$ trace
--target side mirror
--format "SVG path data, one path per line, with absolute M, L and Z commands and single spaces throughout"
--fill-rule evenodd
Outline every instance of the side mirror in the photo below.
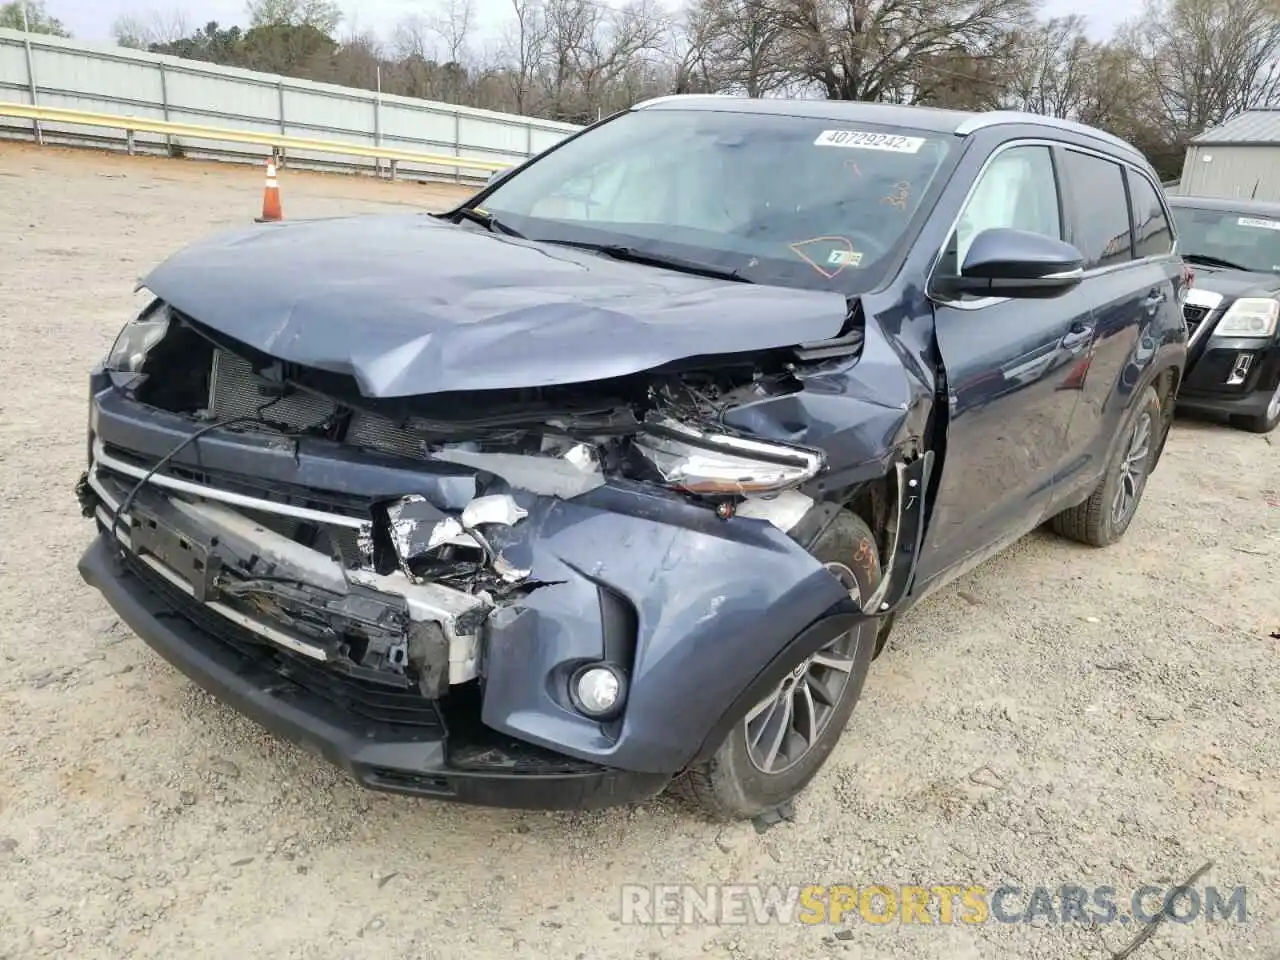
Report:
M 491 172 L 487 180 L 488 185 L 492 185 L 510 173 L 513 168 L 508 168 L 498 169 Z
M 966 293 L 981 296 L 1020 298 L 1052 298 L 1064 294 L 1079 284 L 1082 278 L 1085 257 L 1071 244 L 1031 232 L 1009 228 L 992 228 L 979 233 L 972 242 L 957 277 L 946 281 L 947 292 Z

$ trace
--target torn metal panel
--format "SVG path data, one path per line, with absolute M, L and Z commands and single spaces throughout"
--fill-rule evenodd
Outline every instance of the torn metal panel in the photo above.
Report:
M 564 460 L 584 472 L 600 471 L 599 458 L 596 449 L 586 443 L 579 443 L 572 446 L 561 455 Z
M 531 569 L 518 568 L 501 555 L 497 555 L 492 564 L 494 570 L 506 583 L 515 583 L 530 577 Z
M 736 510 L 736 516 L 765 520 L 784 532 L 788 532 L 795 527 L 814 505 L 812 498 L 794 490 L 789 490 L 770 497 L 748 497 Z
M 592 464 L 587 469 L 565 459 L 534 455 L 499 453 L 479 453 L 454 449 L 433 452 L 434 459 L 455 463 L 490 473 L 502 479 L 512 487 L 535 495 L 571 499 L 604 485 L 605 477 L 598 465 Z
M 475 548 L 481 546 L 474 537 L 464 531 L 462 523 L 455 517 L 447 516 L 420 495 L 409 495 L 387 505 L 388 531 L 401 569 L 411 576 L 409 568 L 412 561 L 447 544 Z
M 470 502 L 463 510 L 461 516 L 461 524 L 466 530 L 487 524 L 497 524 L 505 526 L 512 526 L 529 515 L 528 511 L 520 507 L 510 495 L 495 494 L 478 497 Z

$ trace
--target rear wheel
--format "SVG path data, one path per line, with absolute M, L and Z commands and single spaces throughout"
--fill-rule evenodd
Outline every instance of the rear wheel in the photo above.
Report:
M 1262 413 L 1250 416 L 1231 416 L 1231 422 L 1233 426 L 1255 433 L 1264 434 L 1271 432 L 1280 422 L 1280 384 L 1278 384 L 1266 407 Z
M 715 754 L 706 762 L 689 770 L 683 780 L 685 792 L 715 819 L 750 818 L 792 799 L 812 780 L 837 743 L 860 694 L 876 645 L 877 622 L 868 620 L 818 651 L 797 661 L 780 683 L 733 728 Z M 881 571 L 875 540 L 868 526 L 855 515 L 842 512 L 809 549 L 860 601 L 870 597 L 880 582 Z
M 1148 386 L 1131 411 L 1112 461 L 1098 486 L 1088 500 L 1053 517 L 1052 528 L 1062 536 L 1094 546 L 1107 546 L 1119 540 L 1127 530 L 1136 512 L 1163 442 L 1166 425 L 1160 398 L 1154 388 Z

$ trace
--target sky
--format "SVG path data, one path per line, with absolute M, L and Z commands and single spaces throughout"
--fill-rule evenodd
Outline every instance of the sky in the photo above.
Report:
M 151 10 L 181 10 L 193 29 L 213 19 L 225 25 L 244 22 L 244 0 L 46 0 L 46 10 L 65 24 L 76 38 L 91 41 L 110 40 L 112 23 L 122 15 L 145 16 Z M 428 0 L 339 0 L 346 15 L 344 29 L 371 30 L 385 38 L 389 36 L 394 24 L 410 15 L 429 15 L 435 4 Z M 1139 2 L 1131 0 L 1043 0 L 1043 12 L 1047 15 L 1081 14 L 1089 20 L 1090 33 L 1100 39 L 1109 35 L 1119 21 L 1138 12 Z M 510 0 L 476 0 L 477 29 L 492 37 L 510 12 Z

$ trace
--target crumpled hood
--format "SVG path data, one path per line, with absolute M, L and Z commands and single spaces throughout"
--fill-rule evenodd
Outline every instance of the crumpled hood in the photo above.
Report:
M 1223 269 L 1193 263 L 1191 266 L 1195 273 L 1194 287 L 1235 299 L 1244 296 L 1264 296 L 1269 295 L 1280 289 L 1280 275 L 1265 273 Z
M 831 338 L 841 331 L 848 309 L 844 295 L 716 280 L 609 259 L 586 251 L 516 239 L 448 223 L 423 214 L 317 220 L 258 226 L 213 237 L 180 251 L 145 278 L 142 285 L 194 320 L 275 357 L 354 377 L 365 397 L 395 397 L 464 390 L 544 386 L 590 381 L 638 372 L 688 357 L 756 351 Z

